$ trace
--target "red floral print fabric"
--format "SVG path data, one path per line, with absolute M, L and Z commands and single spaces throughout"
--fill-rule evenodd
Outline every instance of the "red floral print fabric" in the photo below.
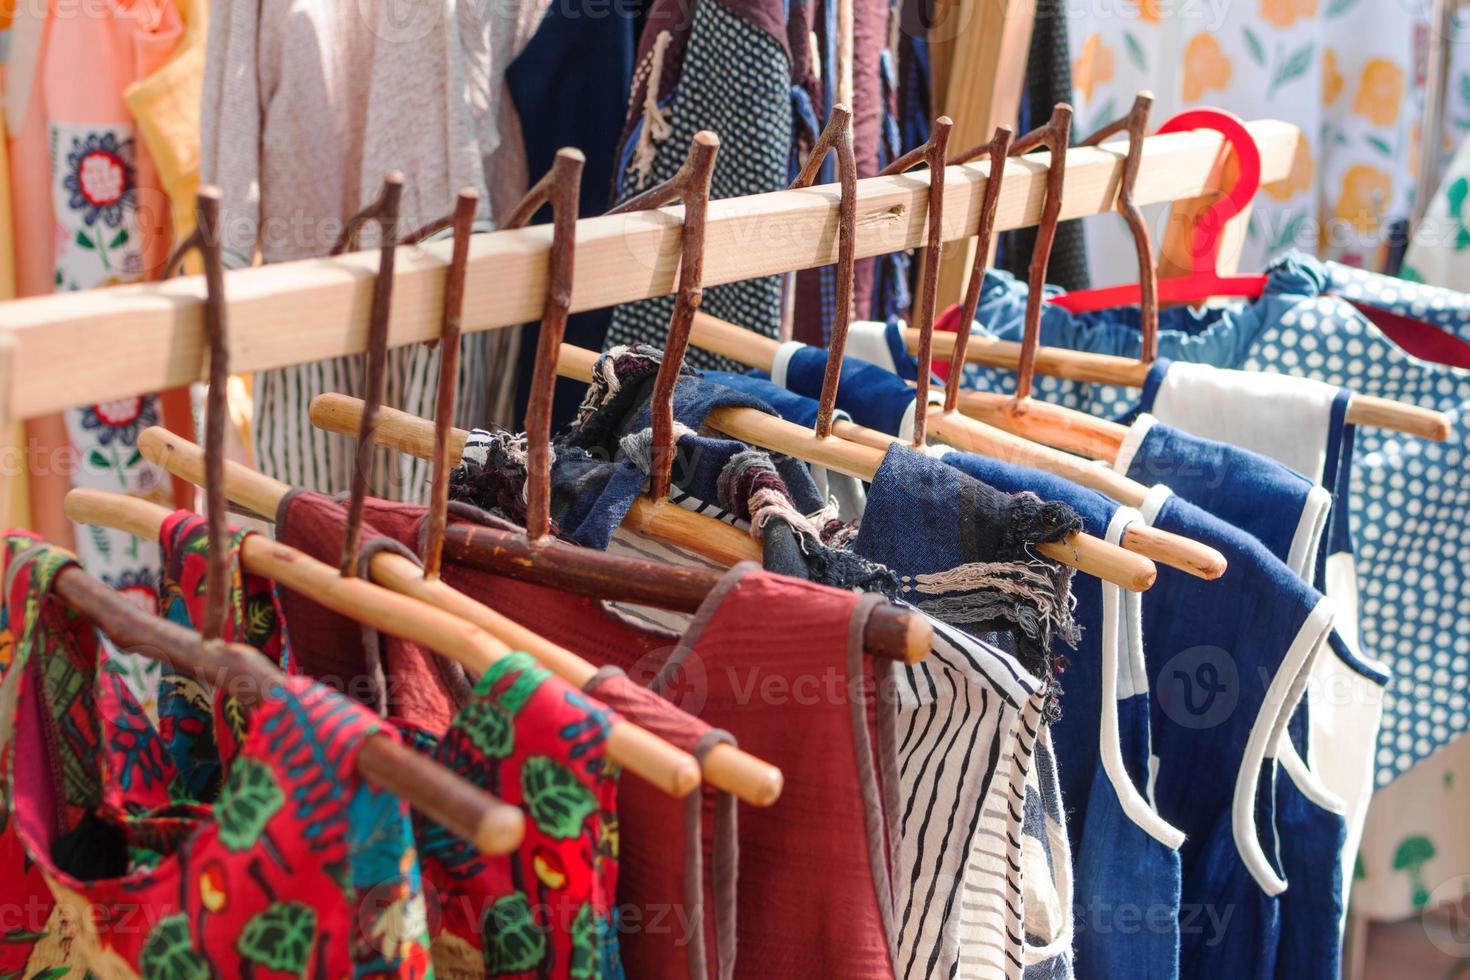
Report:
M 232 757 L 243 735 L 244 713 L 223 694 L 211 694 L 199 679 L 163 665 L 158 699 L 159 731 L 180 773 L 173 792 L 177 799 L 210 802 L 217 796 L 222 776 L 221 747 Z M 199 629 L 207 598 L 208 535 L 207 520 L 196 512 L 176 511 L 165 520 L 160 536 L 162 558 L 157 607 L 165 618 L 192 629 Z M 288 673 L 296 673 L 283 616 L 273 581 L 244 573 L 239 550 L 249 532 L 232 529 L 228 543 L 229 590 L 222 639 L 251 646 Z
M 169 759 L 156 733 L 140 733 L 141 755 L 100 710 L 86 710 L 91 680 L 108 689 L 95 630 L 49 594 L 50 583 L 75 558 L 30 537 L 5 538 L 3 628 L 13 640 L 0 682 L 0 783 L 5 790 L 0 876 L 27 889 L 26 898 L 43 904 L 34 886 L 39 878 L 56 898 L 41 927 L 0 946 L 7 968 L 19 954 L 8 947 L 30 945 L 18 967 L 28 976 L 80 963 L 97 975 L 201 978 L 301 976 L 430 976 L 424 908 L 408 810 L 401 801 L 363 782 L 353 768 L 358 747 L 380 725 L 371 715 L 320 685 L 295 677 L 265 692 L 247 717 L 247 734 L 214 808 L 187 806 L 150 814 L 136 812 L 140 784 L 158 785 L 152 799 L 166 802 Z
M 322 609 L 307 595 L 282 588 L 281 597 L 308 672 L 318 663 L 349 690 L 373 690 L 379 707 L 441 764 L 526 812 L 526 837 L 515 854 L 493 859 L 476 854 L 467 842 L 424 820 L 417 825 L 424 877 L 435 898 L 433 960 L 440 977 L 622 977 L 614 905 L 617 872 L 617 770 L 606 757 L 605 737 L 615 716 L 607 707 L 541 668 L 528 653 L 515 653 L 493 663 L 466 697 L 457 696 L 447 682 L 438 655 L 390 636 L 365 635 L 360 624 Z M 346 517 L 338 502 L 317 493 L 299 492 L 288 496 L 276 518 L 278 539 L 322 561 L 336 561 Z M 367 523 L 363 529 L 363 556 L 391 543 L 396 552 L 412 554 Z
M 617 866 L 616 771 L 604 753 L 612 712 L 546 671 L 528 654 L 519 651 L 492 663 L 431 754 L 436 760 L 526 813 L 526 838 L 514 854 L 496 859 L 475 853 L 468 843 L 426 820 L 419 823 L 424 876 L 436 892 L 442 922 L 433 942 L 434 963 L 442 976 L 607 978 L 622 976 L 612 909 Z

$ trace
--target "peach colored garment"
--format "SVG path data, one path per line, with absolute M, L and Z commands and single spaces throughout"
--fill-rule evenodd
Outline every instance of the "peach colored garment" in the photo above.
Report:
M 171 0 L 110 0 L 84 8 L 62 8 L 53 0 L 50 6 L 20 3 L 15 10 L 6 82 L 6 115 L 14 130 L 9 143 L 17 294 L 91 288 L 146 278 L 161 269 L 173 240 L 169 201 L 123 97 L 127 88 L 165 65 L 184 34 L 184 22 Z M 70 475 L 57 466 L 32 467 L 31 502 L 35 528 L 54 540 L 65 539 L 67 526 L 58 520 L 60 499 L 70 484 L 166 499 L 167 484 L 136 450 L 137 432 L 158 419 L 157 398 L 145 395 L 67 410 L 63 429 L 54 418 L 32 420 L 27 432 L 44 450 L 31 461 L 60 459 L 54 449 L 69 438 L 79 465 Z M 151 603 L 157 574 L 155 551 L 126 534 L 87 527 L 76 532 L 77 550 L 89 570 L 142 604 Z M 154 703 L 157 667 L 138 658 L 124 658 L 129 684 L 147 707 Z

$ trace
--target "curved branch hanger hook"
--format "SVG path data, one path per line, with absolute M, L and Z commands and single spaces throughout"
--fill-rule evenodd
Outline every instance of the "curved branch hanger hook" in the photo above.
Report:
M 1050 150 L 1045 198 L 1028 274 L 1028 297 L 1025 315 L 1023 340 L 1012 412 L 1023 412 L 1032 390 L 1037 349 L 1039 345 L 1043 295 L 1048 267 L 1062 205 L 1062 194 L 1073 109 L 1067 104 L 1058 102 L 1047 124 L 1016 139 L 1009 154 L 1019 156 L 1037 147 L 1044 146 Z
M 817 412 L 815 434 L 820 440 L 830 436 L 846 341 L 852 316 L 855 284 L 855 237 L 857 172 L 854 153 L 850 110 L 846 105 L 838 104 L 832 108 L 828 123 L 814 144 L 811 152 L 798 175 L 789 185 L 790 189 L 807 188 L 814 182 L 827 155 L 836 152 L 840 191 L 838 218 L 838 252 L 836 282 L 837 306 L 828 343 L 829 347 Z
M 988 156 L 990 166 L 983 197 L 971 272 L 962 304 L 946 381 L 943 411 L 949 414 L 957 409 L 966 352 L 971 335 L 970 326 L 977 311 L 985 267 L 989 255 L 1008 154 L 1014 134 L 1009 126 L 998 126 L 990 141 L 959 154 L 951 162 L 957 165 L 968 163 L 982 156 Z
M 1140 361 L 1147 365 L 1157 358 L 1159 314 L 1157 273 L 1149 229 L 1141 210 L 1134 200 L 1133 193 L 1141 166 L 1150 112 L 1154 99 L 1152 93 L 1145 91 L 1138 93 L 1128 114 L 1106 125 L 1078 144 L 1087 147 L 1097 146 L 1110 137 L 1126 131 L 1129 139 L 1128 150 L 1124 160 L 1116 207 L 1125 220 L 1132 235 L 1138 259 L 1139 271 L 1142 343 Z
M 522 228 L 542 205 L 549 203 L 553 212 L 552 244 L 549 261 L 548 288 L 541 321 L 526 414 L 527 482 L 527 535 L 533 545 L 550 539 L 551 453 L 550 440 L 556 377 L 556 362 L 568 320 L 573 282 L 576 225 L 579 211 L 580 180 L 586 157 L 579 150 L 565 147 L 557 152 L 551 171 L 532 188 L 502 224 L 501 228 Z
M 927 414 L 932 363 L 932 347 L 939 268 L 943 242 L 942 222 L 947 144 L 953 124 L 949 116 L 939 116 L 933 124 L 929 141 L 897 158 L 881 171 L 879 175 L 892 175 L 901 173 L 921 162 L 927 165 L 930 173 L 927 192 L 926 239 L 920 281 L 920 289 L 915 301 L 915 317 L 920 336 L 913 427 L 913 446 L 921 448 L 925 445 Z
M 434 452 L 431 464 L 431 486 L 422 559 L 423 577 L 430 581 L 438 579 L 442 562 L 443 535 L 447 520 L 449 472 L 449 440 L 456 400 L 463 306 L 469 246 L 480 197 L 472 187 L 460 189 L 453 213 L 415 231 L 404 239 L 403 244 L 416 244 L 446 228 L 453 227 L 453 242 L 450 264 L 446 274 L 440 341 L 441 356 L 434 416 Z
M 719 144 L 719 137 L 711 131 L 700 131 L 693 138 L 689 153 L 679 171 L 673 178 L 638 195 L 610 210 L 608 214 L 628 213 L 659 207 L 681 199 L 685 205 L 677 293 L 668 336 L 656 380 L 651 404 L 652 432 L 650 494 L 655 503 L 664 500 L 669 492 L 675 445 L 673 410 L 674 391 L 687 349 L 692 321 L 702 299 L 703 258 L 710 183 Z
M 528 405 L 527 428 L 527 528 L 529 540 L 537 544 L 550 536 L 550 413 L 555 377 L 546 378 L 544 362 L 561 344 L 570 303 L 573 245 L 581 172 L 585 159 L 580 151 L 565 147 L 557 153 L 552 170 L 538 181 L 499 226 L 503 230 L 523 227 L 543 204 L 552 203 L 554 221 L 548 296 L 543 312 L 537 358 Z M 403 243 L 416 243 L 449 227 L 454 227 L 454 246 L 447 276 L 441 339 L 444 345 L 436 394 L 433 471 L 422 558 L 425 580 L 438 579 L 441 567 L 449 488 L 449 443 L 458 384 L 458 356 L 469 244 L 479 197 L 471 187 L 461 190 L 454 212 L 413 232 Z
M 206 289 L 204 320 L 209 350 L 209 366 L 205 418 L 205 490 L 208 550 L 205 613 L 199 630 L 204 640 L 220 640 L 227 613 L 228 572 L 227 523 L 228 504 L 225 489 L 225 441 L 229 368 L 229 345 L 225 305 L 220 216 L 221 193 L 216 186 L 202 186 L 196 194 L 197 218 L 195 230 L 172 252 L 165 266 L 164 278 L 174 276 L 189 250 L 198 250 L 202 260 Z
M 386 381 L 388 326 L 396 248 L 396 230 L 404 179 L 401 172 L 391 171 L 386 175 L 379 199 L 349 220 L 332 254 L 339 254 L 355 242 L 357 234 L 368 220 L 375 220 L 382 231 L 378 272 L 375 279 L 369 325 L 366 381 L 340 571 L 343 577 L 356 577 L 366 494 L 373 466 L 378 419 Z

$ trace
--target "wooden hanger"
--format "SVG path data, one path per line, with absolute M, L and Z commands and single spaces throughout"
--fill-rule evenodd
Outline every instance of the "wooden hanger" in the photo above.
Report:
M 286 677 L 252 649 L 224 645 L 220 639 L 227 609 L 228 559 L 223 483 L 225 396 L 228 373 L 228 337 L 223 304 L 223 268 L 220 233 L 220 196 L 217 188 L 205 187 L 197 195 L 198 219 L 195 231 L 179 247 L 165 268 L 170 269 L 190 248 L 200 251 L 210 295 L 204 312 L 210 349 L 210 389 L 205 420 L 210 451 L 201 468 L 216 484 L 206 492 L 208 547 L 206 574 L 206 606 L 201 636 L 144 612 L 80 569 L 68 569 L 58 576 L 54 589 L 67 603 L 93 621 L 121 648 L 135 650 L 217 684 L 222 680 L 245 679 L 252 700 L 280 685 Z M 357 765 L 365 777 L 414 803 L 421 810 L 488 853 L 503 854 L 515 849 L 523 839 L 524 821 L 519 808 L 507 806 L 436 763 L 383 736 L 374 736 L 365 744 Z M 88 491 L 98 498 L 101 507 L 119 515 L 132 503 L 155 506 L 132 497 Z M 155 507 L 160 517 L 151 535 L 155 540 L 167 512 Z
M 700 570 L 597 553 L 592 561 L 585 548 L 546 538 L 535 544 L 522 535 L 457 523 L 445 529 L 444 547 L 451 560 L 513 578 L 549 585 L 611 601 L 631 602 L 686 612 L 696 611 L 721 576 Z M 933 631 L 925 618 L 887 603 L 876 608 L 865 630 L 865 648 L 872 654 L 912 663 L 928 654 Z M 686 215 L 701 213 L 718 141 L 712 133 L 697 134 L 689 158 L 673 180 L 624 203 L 619 210 L 657 205 L 687 195 Z M 355 399 L 324 394 L 313 401 L 313 422 L 329 431 L 350 431 L 361 415 L 363 405 Z M 681 276 L 680 289 L 684 297 L 676 301 L 675 324 L 686 322 L 698 305 L 698 257 L 682 264 L 692 277 Z M 399 449 L 422 454 L 427 443 L 426 421 L 394 412 L 406 440 Z M 539 361 L 533 376 L 549 391 L 554 377 L 553 352 L 560 348 L 560 329 L 543 331 L 546 366 Z M 664 500 L 653 504 L 689 514 L 690 521 L 680 523 L 693 537 L 718 528 L 740 532 L 708 516 L 696 514 Z M 529 418 L 528 439 L 540 439 L 543 449 L 528 441 L 528 456 L 542 451 L 549 458 L 549 400 L 545 424 Z M 662 393 L 672 434 L 672 383 L 661 388 L 656 382 L 656 398 Z M 526 491 L 549 500 L 549 481 L 536 480 Z M 656 419 L 660 413 L 656 402 L 652 413 Z M 639 529 L 658 530 L 653 524 Z
M 356 243 L 357 236 L 368 221 L 376 221 L 380 231 L 379 268 L 374 284 L 370 316 L 365 387 L 365 405 L 357 437 L 356 457 L 352 476 L 342 555 L 339 570 L 344 579 L 356 576 L 361 544 L 361 534 L 368 487 L 373 470 L 377 419 L 386 383 L 387 359 L 387 324 L 390 313 L 394 263 L 397 250 L 399 208 L 404 176 L 397 170 L 387 173 L 379 198 L 350 219 L 331 254 L 340 254 Z
M 1223 134 L 1236 162 L 1238 175 L 1230 189 L 1198 219 L 1190 252 L 1193 269 L 1190 275 L 1154 282 L 1154 276 L 1142 276 L 1139 284 L 1080 291 L 1052 298 L 1050 302 L 1075 313 L 1142 303 L 1143 346 L 1141 360 L 1058 348 L 1037 348 L 1033 368 L 1044 375 L 1082 382 L 1142 388 L 1157 353 L 1157 303 L 1196 302 L 1216 296 L 1258 297 L 1265 284 L 1265 276 L 1224 276 L 1217 271 L 1225 225 L 1251 202 L 1261 182 L 1261 152 L 1249 130 L 1234 116 L 1219 110 L 1197 108 L 1173 117 L 1158 132 L 1162 134 L 1208 128 Z M 1435 441 L 1446 441 L 1454 427 L 1447 414 L 1381 397 L 1355 394 L 1348 405 L 1347 423 L 1395 431 Z M 1028 408 L 1038 414 L 1038 424 L 1052 423 L 1050 431 L 1070 449 L 1093 458 L 1113 461 L 1127 429 L 1109 422 L 1085 429 L 1068 429 L 1065 410 L 1033 401 Z M 965 362 L 1000 368 L 1019 369 L 1023 345 L 980 335 L 969 342 Z M 962 395 L 962 410 L 994 421 L 991 407 Z M 968 333 L 975 310 L 960 310 L 957 333 Z M 942 330 L 934 342 L 942 353 L 950 351 L 954 336 Z M 911 352 L 919 348 L 918 330 L 908 329 L 904 337 Z M 1151 311 L 1148 304 L 1150 286 L 1157 292 Z M 1130 139 L 1129 158 L 1137 142 Z M 1127 159 L 1123 182 L 1127 186 Z M 1135 245 L 1141 241 L 1135 229 Z
M 1141 505 L 1149 489 L 1123 475 L 967 419 L 954 410 L 959 380 L 954 354 L 945 394 L 945 410 L 932 420 L 932 431 L 946 442 L 965 449 L 1065 476 L 1131 506 Z M 1140 525 L 1124 533 L 1122 548 L 1208 579 L 1218 578 L 1226 568 L 1226 559 L 1217 549 L 1170 533 Z M 779 344 L 774 340 L 699 313 L 693 320 L 693 338 L 698 345 L 768 372 L 776 360 Z M 989 247 L 1010 138 L 1010 129 L 1000 128 L 991 141 L 960 155 L 961 163 L 989 154 L 993 166 L 982 207 L 974 269 L 982 273 Z M 827 430 L 816 430 L 817 439 L 825 439 L 834 432 L 832 419 L 844 350 L 845 336 L 834 329 L 817 414 L 819 426 L 825 417 Z M 894 161 L 893 170 L 927 160 L 943 169 L 943 141 L 948 131 L 947 120 L 938 120 L 930 142 Z M 837 436 L 883 450 L 898 438 L 846 421 L 835 423 Z M 919 405 L 927 405 L 927 384 L 920 383 L 915 408 L 915 444 L 922 445 L 924 424 Z M 925 252 L 921 283 L 938 279 L 938 248 Z M 965 299 L 978 302 L 979 276 L 972 275 Z M 927 379 L 930 369 L 921 343 L 919 377 Z M 926 297 L 922 286 L 916 309 L 920 322 L 924 322 Z M 930 227 L 939 228 L 943 216 L 937 212 Z M 934 200 L 930 207 L 943 207 Z
M 962 414 L 1041 443 L 1094 458 L 1120 441 L 1127 430 L 1118 424 L 1075 409 L 1032 400 L 1026 401 L 1024 410 L 1016 411 L 1017 401 L 997 392 L 960 391 L 958 373 L 964 362 L 951 356 L 951 375 L 947 376 L 946 403 L 955 405 Z M 1079 146 L 1096 146 L 1109 137 L 1124 132 L 1130 137 L 1116 198 L 1116 207 L 1123 215 L 1133 236 L 1140 271 L 1143 360 L 1150 363 L 1157 354 L 1158 309 L 1156 276 L 1149 229 L 1132 195 L 1142 159 L 1152 94 L 1139 93 L 1129 113 L 1099 129 Z M 984 275 L 983 264 L 976 262 L 973 268 L 957 323 L 973 323 Z M 1028 304 L 1027 315 L 1040 317 L 1041 307 Z
M 227 686 L 233 697 L 254 705 L 278 690 L 287 678 L 257 651 L 243 645 L 204 639 L 182 626 L 146 612 L 76 565 L 59 572 L 51 591 L 95 625 L 121 650 L 138 653 L 204 680 L 213 687 Z M 505 855 L 517 850 L 524 838 L 524 816 L 520 808 L 501 802 L 453 772 L 381 732 L 368 736 L 355 757 L 354 768 L 362 778 L 410 803 L 417 810 L 472 844 L 484 855 Z M 167 511 L 138 497 L 123 497 L 128 501 L 167 516 Z M 85 489 L 71 492 L 104 498 L 105 492 Z M 71 494 L 67 499 L 67 514 L 74 518 Z M 102 505 L 111 511 L 109 500 Z
M 446 276 L 443 311 L 441 324 L 439 381 L 436 393 L 433 454 L 430 458 L 430 493 L 426 522 L 426 538 L 421 556 L 423 579 L 430 582 L 438 580 L 441 566 L 443 530 L 447 521 L 448 486 L 450 467 L 445 450 L 455 410 L 455 392 L 461 348 L 462 318 L 469 246 L 478 205 L 478 194 L 472 187 L 460 189 L 454 210 L 449 216 L 411 234 L 407 241 L 418 242 L 447 226 L 453 229 L 451 260 Z
M 241 563 L 249 570 L 303 594 L 326 607 L 387 633 L 421 644 L 460 663 L 477 676 L 511 648 L 485 630 L 417 600 L 336 572 L 297 550 L 253 535 L 246 537 L 241 548 Z M 687 796 L 699 783 L 699 766 L 692 756 L 630 723 L 619 720 L 610 729 L 607 742 L 609 758 L 674 796 Z M 68 513 L 74 520 L 120 528 L 140 537 L 157 540 L 167 512 L 135 498 L 80 489 L 67 496 Z M 140 433 L 139 448 L 143 455 L 171 473 L 199 485 L 206 477 L 206 455 L 196 446 L 157 426 Z M 226 497 L 271 520 L 290 487 L 234 463 L 222 463 L 220 484 Z M 400 556 L 399 560 L 411 566 L 413 579 L 419 579 L 418 567 Z M 221 348 L 219 362 L 227 356 Z
M 468 247 L 476 206 L 475 191 L 464 189 L 452 216 L 415 233 L 416 241 L 448 225 L 455 229 L 454 249 L 446 282 L 441 361 L 433 430 L 431 486 L 421 575 L 409 559 L 387 552 L 368 569 L 377 582 L 465 618 L 518 649 L 525 649 L 580 690 L 598 670 L 595 666 L 444 583 L 439 576 L 447 518 L 450 467 L 457 464 L 465 441 L 461 432 L 455 446 L 452 419 L 458 379 L 457 363 Z M 549 280 L 527 410 L 527 539 L 542 545 L 550 540 L 550 439 L 555 353 L 563 337 L 568 311 L 581 173 L 586 159 L 579 150 L 564 147 L 557 153 L 552 168 L 528 192 L 502 224 L 506 228 L 524 227 L 543 204 L 552 207 L 553 233 Z M 767 806 L 778 798 L 784 781 L 779 769 L 727 743 L 707 752 L 701 768 L 708 782 L 754 805 Z M 379 437 L 387 421 L 407 414 L 383 407 L 378 418 Z M 361 426 L 362 403 L 354 400 L 359 409 L 351 432 Z M 606 555 L 590 552 L 593 561 Z
M 790 185 L 791 189 L 808 187 L 814 182 L 827 155 L 836 154 L 840 191 L 838 217 L 838 256 L 835 287 L 838 301 L 830 334 L 829 349 L 841 350 L 845 346 L 852 316 L 855 285 L 856 189 L 857 173 L 852 141 L 851 113 L 847 105 L 840 103 L 833 107 L 828 123 L 820 135 L 800 172 Z M 831 436 L 835 401 L 841 370 L 841 358 L 828 358 L 823 379 L 815 428 L 819 439 Z M 691 341 L 699 345 L 698 337 L 691 333 Z
M 230 348 L 226 314 L 224 310 L 224 271 L 219 227 L 221 195 L 217 187 L 205 186 L 196 191 L 196 224 L 190 235 L 178 244 L 165 263 L 163 279 L 177 274 L 190 250 L 199 252 L 207 289 L 204 313 L 209 359 L 205 414 L 205 445 L 210 448 L 205 475 L 205 501 L 207 540 L 205 611 L 198 632 L 207 640 L 220 639 L 228 611 L 228 555 L 225 546 L 227 530 L 227 504 L 222 485 Z
M 920 289 L 915 301 L 916 321 L 920 334 L 919 360 L 921 365 L 914 407 L 912 445 L 922 451 L 926 444 L 932 340 L 937 299 L 938 279 L 943 243 L 942 214 L 948 137 L 953 124 L 948 116 L 940 116 L 934 121 L 929 139 L 925 144 L 896 159 L 881 171 L 880 175 L 897 175 L 922 162 L 928 169 L 926 240 L 920 274 Z M 945 439 L 949 418 L 940 417 L 934 433 Z M 839 360 L 844 352 L 834 348 L 835 355 Z

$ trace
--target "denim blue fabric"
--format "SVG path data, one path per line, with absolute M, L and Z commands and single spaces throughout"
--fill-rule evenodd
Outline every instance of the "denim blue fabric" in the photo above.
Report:
M 1058 540 L 1081 526 L 1081 518 L 1065 504 L 1044 501 L 1031 494 L 1008 495 L 970 477 L 955 468 L 901 444 L 891 445 L 870 486 L 867 508 L 851 548 L 858 556 L 893 570 L 899 576 L 901 597 L 935 617 L 976 636 L 1008 632 L 1015 645 L 1013 652 L 1025 668 L 1054 688 L 1057 653 L 1053 648 L 1054 637 L 1075 645 L 1076 627 L 1070 610 L 1070 570 L 1034 555 L 1030 547 L 1038 542 Z
M 1280 836 L 1280 860 L 1289 889 L 1280 897 L 1281 935 L 1275 975 L 1282 980 L 1338 980 L 1341 976 L 1342 924 L 1344 912 L 1342 852 L 1348 835 L 1345 817 L 1310 799 L 1285 772 L 1277 783 L 1276 827 Z
M 1357 536 L 1362 650 L 1385 661 L 1396 678 L 1387 691 L 1376 763 L 1380 785 L 1470 728 L 1470 680 L 1460 623 L 1470 602 L 1470 541 L 1463 532 L 1470 523 L 1470 427 L 1460 425 L 1445 443 L 1421 441 L 1377 428 L 1358 431 L 1351 476 L 1350 509 Z M 1251 303 L 1197 311 L 1182 306 L 1161 311 L 1159 353 L 1171 359 L 1305 376 L 1365 394 L 1404 400 L 1461 416 L 1470 410 L 1470 371 L 1421 361 L 1403 352 L 1355 303 L 1424 321 L 1463 339 L 1470 338 L 1470 295 L 1385 277 L 1293 253 L 1273 263 L 1264 297 Z M 1140 346 L 1136 307 L 1076 315 L 1049 305 L 1042 316 L 1041 344 L 1136 357 Z M 1037 377 L 1037 397 L 1113 417 L 1125 415 L 1138 401 L 1136 391 Z M 1019 339 L 1026 296 L 1025 284 L 999 274 L 987 276 L 977 320 L 1002 339 Z M 967 369 L 967 383 L 983 390 L 1004 390 L 1013 380 L 1007 372 Z M 1451 678 L 1447 684 L 1413 686 L 1417 670 Z
M 1254 536 L 1277 558 L 1288 563 L 1297 530 L 1316 484 L 1261 454 L 1193 436 L 1156 421 L 1148 427 L 1128 468 L 1128 476 L 1144 482 L 1164 482 L 1182 498 Z M 1281 978 L 1336 976 L 1340 963 L 1342 900 L 1342 849 L 1348 833 L 1340 802 L 1332 809 L 1308 798 L 1285 767 L 1269 766 L 1276 778 L 1278 857 L 1289 886 L 1278 900 L 1284 938 L 1290 922 L 1290 944 L 1283 942 L 1276 971 Z M 1291 716 L 1289 730 L 1303 757 L 1307 757 L 1308 706 L 1305 697 Z M 1315 560 L 1298 570 L 1311 576 L 1320 565 Z M 1151 378 L 1168 371 L 1168 363 L 1156 366 Z M 1332 644 L 1317 655 L 1336 656 Z M 1356 668 L 1361 659 L 1349 656 L 1345 661 Z M 1337 649 L 1346 649 L 1334 631 Z M 1144 390 L 1147 404 L 1153 387 Z M 1341 438 L 1342 426 L 1331 427 Z
M 893 435 L 902 434 L 905 418 L 915 401 L 915 391 L 902 379 L 883 367 L 850 357 L 844 356 L 836 403 L 859 424 Z M 789 390 L 811 398 L 819 397 L 827 360 L 827 351 L 810 346 L 794 350 L 787 364 L 785 385 Z
M 1300 528 L 1310 507 L 1319 511 L 1330 503 L 1320 492 L 1313 501 L 1314 483 L 1289 468 L 1258 453 L 1220 442 L 1195 436 L 1161 422 L 1153 422 L 1147 429 L 1127 466 L 1125 475 L 1148 486 L 1164 483 L 1180 497 L 1252 535 L 1280 560 L 1289 563 L 1298 534 L 1309 534 Z M 1314 569 L 1317 563 L 1315 551 L 1304 556 L 1303 568 Z
M 1124 811 L 1112 779 L 1098 762 L 1081 835 L 1083 845 L 1075 851 L 1076 911 L 1076 957 L 1078 976 L 1103 980 L 1163 980 L 1180 976 L 1180 907 L 1182 887 L 1180 853 L 1152 836 Z M 1119 732 L 1124 763 L 1139 793 L 1146 795 L 1150 753 L 1148 695 L 1142 694 L 1117 701 Z
M 1103 705 L 1103 583 L 1089 575 L 1074 580 L 1075 615 L 1082 635 L 1063 675 L 1060 718 L 1053 724 L 1053 740 L 1074 860 L 1074 908 L 1076 973 L 1086 978 L 1172 978 L 1178 976 L 1179 944 L 1180 860 L 1178 850 L 1152 835 L 1127 813 L 1099 752 Z M 1063 501 L 1078 512 L 1088 533 L 1104 538 L 1119 506 L 1102 495 L 1051 474 L 973 454 L 952 451 L 943 456 L 944 462 L 1004 492 L 1032 491 L 1043 499 Z M 1148 695 L 1145 691 L 1114 699 L 1124 776 L 1145 799 L 1151 758 Z
M 741 373 L 710 370 L 702 372 L 703 377 L 708 381 L 726 386 L 760 400 L 785 420 L 810 428 L 815 425 L 818 406 L 817 399 L 794 392 L 773 383 L 768 376 L 760 372 Z M 840 417 L 846 417 L 846 412 L 840 412 Z
M 1182 888 L 1180 976 L 1192 980 L 1270 980 L 1275 977 L 1281 935 L 1280 900 L 1264 892 L 1250 875 L 1241 871 L 1228 812 L 1205 837 L 1205 843 L 1191 869 L 1186 872 Z M 1271 828 L 1275 815 L 1273 762 L 1262 767 L 1255 796 L 1254 820 L 1256 828 Z M 1262 834 L 1259 841 L 1274 873 L 1281 874 L 1270 834 Z
M 555 509 L 563 535 L 585 546 L 605 549 L 648 479 L 637 463 L 619 451 L 618 441 L 625 435 L 649 428 L 652 418 L 642 391 L 632 393 L 636 405 L 607 429 L 586 427 L 569 435 L 559 447 L 553 466 L 553 483 L 564 506 Z M 710 438 L 688 433 L 680 436 L 672 476 L 681 492 L 711 503 L 719 499 L 716 483 L 724 464 L 749 447 L 739 441 Z M 698 428 L 712 410 L 722 407 L 746 407 L 771 412 L 761 400 L 700 378 L 682 377 L 674 392 L 675 421 L 691 430 Z M 787 457 L 772 457 L 800 512 L 808 514 L 820 510 L 823 502 L 803 464 Z
M 1151 717 L 1153 745 L 1160 761 L 1154 790 L 1160 814 L 1189 836 L 1180 851 L 1184 876 L 1181 909 L 1181 970 L 1183 976 L 1228 977 L 1269 976 L 1273 973 L 1281 871 L 1274 858 L 1274 763 L 1264 758 L 1271 729 L 1292 687 L 1330 627 L 1331 613 L 1321 596 L 1252 537 L 1172 494 L 1157 505 L 1153 525 L 1212 545 L 1225 555 L 1229 567 L 1221 578 L 1210 583 L 1161 564 L 1155 584 L 1142 598 L 1147 670 L 1155 698 Z M 1185 916 L 1236 910 L 1219 934 L 1186 928 Z M 1255 826 L 1240 822 L 1254 813 Z
M 1154 699 L 1151 731 L 1159 766 L 1153 789 L 1161 815 L 1189 836 L 1180 850 L 1183 872 L 1180 930 L 1180 970 L 1185 977 L 1265 977 L 1273 975 L 1280 871 L 1274 863 L 1273 791 L 1275 765 L 1264 757 L 1270 727 L 1288 690 L 1331 623 L 1323 598 L 1251 536 L 1172 494 L 1157 509 L 1154 526 L 1196 539 L 1222 551 L 1230 567 L 1213 583 L 1161 565 L 1153 588 L 1143 596 L 1145 653 Z M 1202 915 L 1236 909 L 1219 934 L 1186 928 L 1185 915 Z M 1254 810 L 1255 830 L 1237 820 Z M 1250 776 L 1261 780 L 1251 793 Z M 1255 851 L 1254 874 L 1248 855 Z

